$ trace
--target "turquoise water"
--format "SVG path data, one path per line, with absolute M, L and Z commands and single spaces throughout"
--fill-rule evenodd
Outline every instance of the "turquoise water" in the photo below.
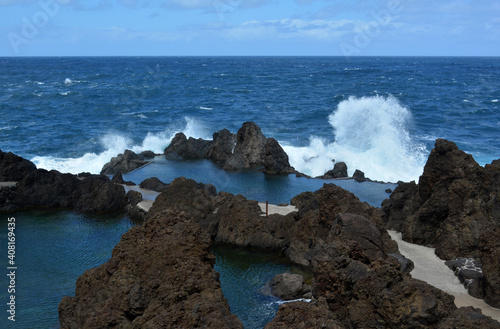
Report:
M 236 248 L 237 247 L 215 245 L 212 249 L 212 251 L 216 257 L 215 269 L 220 273 L 220 279 L 223 292 L 229 303 L 232 312 L 236 314 L 243 323 L 246 329 L 252 329 L 263 328 L 275 316 L 280 304 L 280 300 L 270 295 L 268 290 L 265 289 L 268 282 L 277 274 L 292 271 L 293 267 L 285 258 L 281 257 L 276 253 L 265 252 L 261 250 Z
M 1 308 L 0 328 L 58 328 L 58 306 L 63 296 L 68 295 L 74 295 L 76 279 L 86 270 L 98 266 L 110 258 L 112 248 L 119 242 L 121 235 L 133 225 L 130 221 L 122 216 L 116 217 L 100 217 L 83 215 L 70 212 L 28 212 L 26 213 L 0 214 L 0 231 L 1 243 L 0 250 L 5 251 L 5 256 L 1 258 L 0 266 L 2 272 L 6 271 L 7 263 L 7 247 L 6 243 L 8 218 L 16 217 L 16 226 L 15 230 L 16 238 L 16 319 L 15 323 L 8 321 L 5 307 Z M 1 305 L 6 305 L 9 297 L 5 289 L 8 285 L 7 275 L 3 274 L 0 281 L 1 292 L 0 297 Z

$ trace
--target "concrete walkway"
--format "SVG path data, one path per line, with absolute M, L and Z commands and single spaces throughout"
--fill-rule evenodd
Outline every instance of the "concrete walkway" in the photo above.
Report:
M 463 285 L 449 268 L 445 265 L 445 261 L 437 257 L 435 253 L 435 249 L 423 246 L 412 244 L 402 240 L 402 234 L 395 231 L 388 231 L 392 239 L 397 242 L 401 254 L 410 259 L 414 262 L 415 268 L 410 274 L 415 278 L 421 280 L 454 296 L 455 298 L 455 304 L 457 307 L 468 306 L 472 306 L 476 308 L 480 308 L 484 314 L 500 322 L 500 309 L 493 308 L 480 299 L 475 298 L 469 295 Z
M 294 206 L 290 205 L 286 206 L 281 206 L 270 204 L 268 206 L 268 214 L 271 215 L 273 214 L 286 215 L 295 211 L 298 211 L 298 208 Z M 266 203 L 264 202 L 259 202 L 259 205 L 261 209 L 264 214 L 261 214 L 261 216 L 265 216 L 266 208 Z

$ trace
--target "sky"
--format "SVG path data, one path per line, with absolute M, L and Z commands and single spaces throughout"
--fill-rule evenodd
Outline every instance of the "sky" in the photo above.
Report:
M 500 0 L 230 0 L 0 0 L 0 56 L 257 56 L 487 56 L 500 56 Z

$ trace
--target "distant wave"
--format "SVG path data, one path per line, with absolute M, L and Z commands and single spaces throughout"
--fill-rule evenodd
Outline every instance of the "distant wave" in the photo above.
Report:
M 7 130 L 13 130 L 19 127 L 17 126 L 3 126 L 5 127 L 0 127 L 0 131 Z
M 425 146 L 414 141 L 409 135 L 408 126 L 412 118 L 411 112 L 399 103 L 395 97 L 374 96 L 361 98 L 351 97 L 347 100 L 340 102 L 337 108 L 329 117 L 329 122 L 333 129 L 335 141 L 329 142 L 316 136 L 311 137 L 309 147 L 296 147 L 283 143 L 283 147 L 289 156 L 291 163 L 297 170 L 313 176 L 318 176 L 333 168 L 332 160 L 345 162 L 349 168 L 349 172 L 351 176 L 356 168 L 363 171 L 367 177 L 376 180 L 391 182 L 417 180 L 423 170 L 427 153 Z
M 181 131 L 187 136 L 198 138 L 210 139 L 210 135 L 205 133 L 205 129 L 201 123 L 194 119 L 189 117 L 185 117 L 185 122 L 178 125 L 173 125 L 164 131 L 159 133 L 148 133 L 144 138 L 140 144 L 134 144 L 132 140 L 126 136 L 114 133 L 107 134 L 99 140 L 105 151 L 98 153 L 87 153 L 78 158 L 66 158 L 47 156 L 37 156 L 30 160 L 39 168 L 43 168 L 49 170 L 57 170 L 64 173 L 71 173 L 76 174 L 82 172 L 89 172 L 95 174 L 99 173 L 104 165 L 112 158 L 128 149 L 138 153 L 146 150 L 150 150 L 156 153 L 163 153 L 164 149 L 168 146 L 177 132 Z

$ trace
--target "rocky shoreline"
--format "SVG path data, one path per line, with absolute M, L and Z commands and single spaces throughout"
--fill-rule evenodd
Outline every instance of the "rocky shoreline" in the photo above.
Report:
M 39 207 L 69 209 L 85 212 L 105 212 L 126 211 L 144 219 L 144 224 L 130 229 L 115 248 L 111 259 L 99 267 L 87 271 L 77 280 L 75 297 L 65 297 L 59 306 L 60 328 L 88 328 L 111 327 L 125 328 L 182 327 L 239 328 L 243 325 L 231 312 L 221 290 L 210 247 L 214 242 L 237 246 L 265 248 L 286 255 L 291 261 L 308 269 L 315 276 L 309 292 L 296 280 L 292 280 L 302 296 L 312 296 L 311 302 L 284 303 L 266 328 L 301 327 L 358 328 L 500 328 L 500 324 L 470 307 L 455 307 L 454 297 L 410 276 L 411 263 L 400 254 L 387 229 L 402 231 L 404 240 L 437 248 L 436 254 L 446 260 L 468 257 L 480 261 L 482 277 L 464 277 L 470 287 L 492 307 L 500 307 L 500 167 L 498 162 L 482 167 L 453 143 L 438 139 L 418 183 L 401 183 L 380 209 L 359 201 L 352 193 L 332 184 L 326 184 L 318 191 L 301 193 L 290 202 L 297 209 L 289 213 L 264 216 L 258 202 L 224 192 L 217 192 L 214 186 L 179 177 L 167 185 L 152 179 L 144 183 L 144 187 L 155 188 L 160 192 L 148 212 L 137 210 L 143 195 L 133 190 L 126 192 L 118 175 L 114 183 L 105 175 L 83 177 L 38 169 L 30 162 L 11 153 L 0 152 L 0 182 L 14 182 L 0 188 L 0 211 L 25 210 Z M 227 169 L 261 165 L 267 173 L 279 174 L 292 172 L 279 151 L 268 152 L 274 142 L 264 137 L 255 126 L 245 123 L 242 135 L 257 137 L 249 139 L 222 131 L 211 143 L 179 137 L 167 154 L 185 158 L 187 150 L 220 163 Z M 126 157 L 140 163 L 131 153 Z

